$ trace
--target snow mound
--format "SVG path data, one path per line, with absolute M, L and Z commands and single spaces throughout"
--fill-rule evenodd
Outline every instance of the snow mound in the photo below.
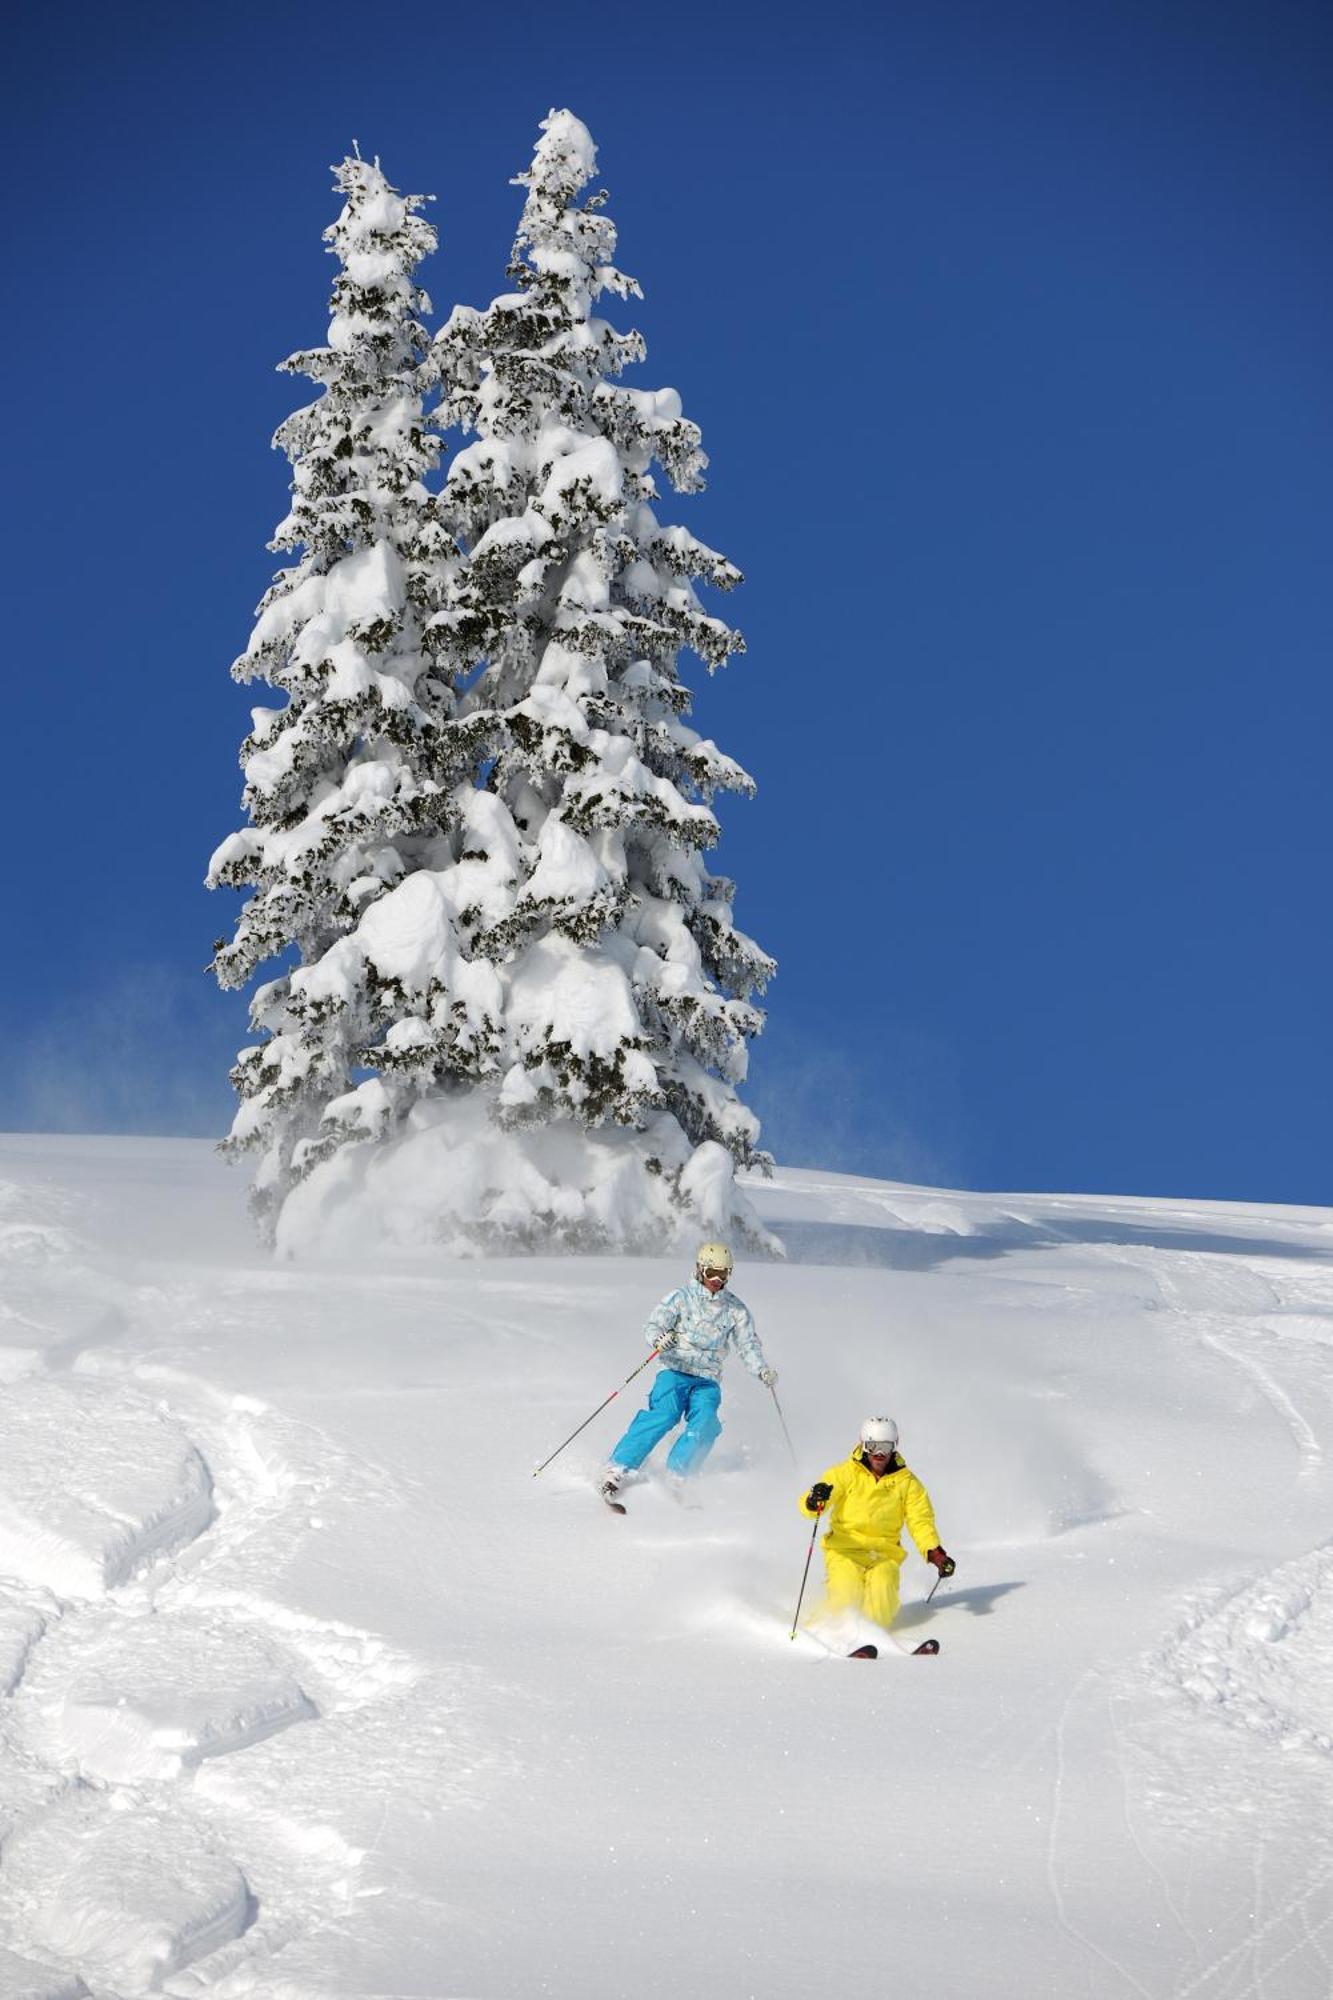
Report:
M 66 1224 L 71 1204 L 52 1191 L 1 1182 L 0 1187 L 0 1381 L 12 1381 L 41 1368 L 66 1361 L 82 1347 L 109 1336 L 118 1327 L 123 1288 L 107 1276 L 90 1269 L 88 1247 Z
M 1177 1309 L 1194 1316 L 1222 1314 L 1251 1316 L 1273 1310 L 1280 1302 L 1273 1286 L 1264 1274 L 1239 1257 L 1175 1253 L 1168 1265 L 1164 1260 L 1158 1276 L 1162 1291 L 1168 1302 Z
M 178 1427 L 131 1391 L 86 1378 L 60 1382 L 36 1376 L 14 1386 L 0 1403 L 0 1573 L 44 1586 L 62 1597 L 95 1597 L 124 1581 L 151 1558 L 180 1546 L 202 1532 L 213 1520 L 212 1481 L 200 1453 Z
M 1225 1721 L 1263 1737 L 1284 1750 L 1306 1749 L 1333 1754 L 1333 1546 L 1325 1546 L 1274 1570 L 1189 1626 L 1164 1653 L 1158 1667 L 1164 1679 Z
M 0 2000 L 83 2000 L 89 1991 L 77 1974 L 46 1969 L 20 1957 L 0 1946 Z
M 43 1648 L 28 1678 L 27 1690 L 39 1707 L 48 1755 L 62 1768 L 111 1783 L 136 1784 L 169 1779 L 204 1759 L 243 1748 L 318 1713 L 295 1676 L 290 1662 L 264 1635 L 220 1619 L 176 1612 L 128 1618 L 120 1609 L 86 1616 L 66 1647 L 57 1639 Z
M 71 1789 L 69 1782 L 39 1763 L 30 1753 L 11 1740 L 10 1727 L 11 1712 L 7 1701 L 0 1709 L 0 1888 L 4 1883 L 9 1839 L 15 1831 L 49 1809 L 52 1803 Z M 15 1946 L 17 1941 L 4 1919 L 3 1904 L 0 1900 L 0 1940 Z
M 253 1902 L 243 1875 L 200 1831 L 172 1814 L 144 1805 L 119 1810 L 83 1793 L 67 1801 L 6 1843 L 2 1903 L 25 1933 L 25 1946 L 70 1963 L 89 1979 L 112 1981 L 128 1995 L 157 1991 L 165 1978 L 244 1932 L 253 1917 Z
M 553 1246 L 647 1252 L 714 1233 L 777 1249 L 736 1184 L 731 1156 L 714 1141 L 691 1148 L 670 1119 L 652 1134 L 665 1172 L 648 1169 L 643 1136 L 624 1128 L 586 1129 L 570 1120 L 517 1131 L 496 1123 L 484 1092 L 454 1102 L 417 1108 L 409 1135 L 384 1145 L 344 1146 L 287 1197 L 278 1227 L 277 1248 L 288 1255 L 347 1257 L 391 1246 L 472 1254 L 479 1238 L 520 1251 Z
M 978 1231 L 978 1220 L 967 1203 L 928 1191 L 898 1188 L 886 1183 L 778 1167 L 768 1183 L 755 1175 L 743 1176 L 767 1219 L 782 1222 L 815 1220 L 863 1228 L 909 1228 L 925 1234 L 972 1238 Z

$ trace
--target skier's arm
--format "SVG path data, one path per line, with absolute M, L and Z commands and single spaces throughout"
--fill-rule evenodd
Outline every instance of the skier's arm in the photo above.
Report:
M 733 1332 L 734 1343 L 737 1351 L 750 1373 L 760 1379 L 772 1374 L 775 1381 L 777 1376 L 769 1368 L 757 1335 L 753 1318 L 748 1308 L 741 1305 L 738 1309 L 738 1320 Z
M 829 1497 L 821 1507 L 810 1505 L 812 1489 L 808 1489 L 801 1497 L 801 1510 L 808 1520 L 820 1512 L 826 1512 L 837 1504 L 841 1491 L 841 1483 L 838 1477 L 838 1468 L 834 1467 L 826 1471 L 818 1483 L 829 1488 Z
M 661 1300 L 650 1315 L 646 1324 L 645 1335 L 648 1345 L 661 1351 L 668 1349 L 674 1344 L 674 1337 L 679 1329 L 681 1293 L 677 1289 Z
M 907 1527 L 920 1554 L 924 1560 L 930 1551 L 941 1544 L 929 1495 L 917 1477 L 909 1471 L 905 1504 L 905 1516 Z

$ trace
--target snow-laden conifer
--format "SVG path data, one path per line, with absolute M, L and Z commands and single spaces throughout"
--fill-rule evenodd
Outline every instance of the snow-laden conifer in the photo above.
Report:
M 531 166 L 512 273 L 517 288 L 481 312 L 457 311 L 426 364 L 415 265 L 434 237 L 415 210 L 358 158 L 338 171 L 348 204 L 328 238 L 341 264 L 328 345 L 285 364 L 315 377 L 323 394 L 277 434 L 293 463 L 293 508 L 274 545 L 302 552 L 267 597 L 237 674 L 277 685 L 286 706 L 260 712 L 244 751 L 251 826 L 218 850 L 211 877 L 256 890 L 216 968 L 229 985 L 284 952 L 297 963 L 257 994 L 251 1020 L 264 1039 L 242 1053 L 235 1076 L 244 1099 L 230 1144 L 262 1149 L 257 1195 L 271 1233 L 288 1248 L 375 1236 L 472 1244 L 659 1244 L 682 1229 L 759 1231 L 733 1182 L 736 1164 L 762 1164 L 756 1122 L 737 1096 L 770 962 L 731 922 L 731 883 L 707 870 L 715 791 L 753 789 L 744 772 L 688 726 L 680 653 L 719 667 L 742 643 L 695 595 L 700 580 L 730 590 L 739 573 L 684 530 L 658 521 L 654 461 L 682 493 L 700 489 L 705 456 L 674 391 L 629 390 L 617 378 L 644 346 L 597 315 L 601 295 L 638 293 L 614 267 L 615 234 L 599 193 L 580 202 L 596 164 L 590 135 L 568 112 L 551 114 Z M 424 486 L 440 445 L 420 399 L 429 375 L 444 394 L 437 417 L 473 434 L 438 500 Z
M 241 754 L 249 825 L 226 840 L 210 862 L 209 881 L 251 890 L 230 942 L 220 941 L 213 966 L 223 986 L 241 986 L 268 960 L 288 967 L 256 992 L 250 1026 L 262 1038 L 242 1051 L 232 1077 L 242 1099 L 228 1147 L 259 1152 L 255 1205 L 272 1235 L 290 1189 L 347 1143 L 366 1140 L 404 1114 L 394 1056 L 427 1040 L 436 1069 L 476 1069 L 491 1018 L 486 991 L 443 1038 L 422 1021 L 423 1000 L 403 984 L 424 948 L 420 933 L 431 899 L 420 869 L 438 855 L 449 795 L 466 754 L 450 727 L 455 707 L 449 669 L 428 629 L 446 594 L 456 543 L 426 480 L 437 464 L 442 440 L 423 408 L 430 304 L 414 273 L 436 240 L 417 196 L 400 196 L 375 163 L 349 156 L 334 173 L 345 206 L 324 237 L 338 265 L 326 346 L 293 354 L 282 366 L 319 384 L 316 399 L 284 421 L 273 441 L 292 462 L 291 506 L 270 547 L 297 555 L 262 600 L 248 647 L 232 669 L 238 680 L 264 680 L 282 696 L 278 705 L 257 708 Z M 411 882 L 406 910 L 394 894 Z
M 740 573 L 683 528 L 659 520 L 655 462 L 678 493 L 698 492 L 707 460 L 674 390 L 631 389 L 617 378 L 646 351 L 638 332 L 618 330 L 596 311 L 603 294 L 640 295 L 614 264 L 616 234 L 600 192 L 579 200 L 595 174 L 595 147 L 581 121 L 562 110 L 543 121 L 510 268 L 514 288 L 483 311 L 457 308 L 435 344 L 448 417 L 476 439 L 452 458 L 445 500 L 469 553 L 438 624 L 459 679 L 473 676 L 462 709 L 489 762 L 477 806 L 479 846 L 498 864 L 478 872 L 485 891 L 459 910 L 470 955 L 495 966 L 503 988 L 503 1036 L 487 1127 L 454 1124 L 453 1144 L 484 1152 L 482 1205 L 492 1228 L 660 1242 L 663 1226 L 747 1227 L 749 1211 L 734 1189 L 734 1167 L 761 1163 L 757 1122 L 736 1095 L 761 1018 L 752 1001 L 774 967 L 732 921 L 732 884 L 704 862 L 718 835 L 712 795 L 754 789 L 744 770 L 685 722 L 692 698 L 679 673 L 687 649 L 712 672 L 743 646 L 739 635 L 700 604 L 697 582 L 731 590 Z M 508 1187 L 496 1168 L 495 1126 L 528 1139 Z

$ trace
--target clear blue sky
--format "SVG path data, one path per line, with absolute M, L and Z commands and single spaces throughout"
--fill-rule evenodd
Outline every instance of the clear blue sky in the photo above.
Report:
M 502 289 L 522 167 L 548 107 L 570 106 L 593 130 L 650 349 L 644 383 L 676 385 L 706 434 L 712 484 L 674 514 L 741 565 L 748 656 L 698 692 L 696 722 L 758 775 L 760 800 L 729 808 L 721 863 L 739 880 L 738 918 L 782 963 L 749 1094 L 784 1159 L 958 1184 L 1330 1202 L 1329 562 L 1333 483 L 1328 200 L 1333 181 L 1333 17 L 1325 5 L 960 0 L 789 8 L 427 7 L 26 7 L 7 42 L 6 358 L 5 623 L 10 670 L 2 1126 L 219 1132 L 231 1116 L 226 1067 L 245 1036 L 243 1001 L 214 992 L 202 969 L 234 906 L 200 886 L 208 852 L 238 821 L 236 751 L 253 694 L 227 679 L 274 561 L 263 546 L 285 503 L 284 463 L 266 447 L 295 390 L 273 365 L 323 336 L 330 265 L 318 238 L 335 211 L 327 169 L 357 138 L 402 188 L 435 192 L 442 249 L 426 273 L 439 315 Z

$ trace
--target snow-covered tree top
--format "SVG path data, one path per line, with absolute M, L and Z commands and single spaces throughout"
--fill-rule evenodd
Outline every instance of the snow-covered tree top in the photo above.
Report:
M 322 234 L 328 253 L 340 259 L 351 291 L 374 289 L 403 283 L 405 267 L 408 272 L 439 246 L 436 230 L 417 212 L 432 196 L 402 195 L 387 181 L 377 158 L 369 163 L 354 153 L 332 168 L 335 186 L 348 197 L 338 218 Z
M 597 166 L 597 148 L 586 125 L 568 109 L 557 110 L 553 108 L 539 126 L 542 136 L 535 149 L 531 168 L 514 178 L 512 184 L 528 186 L 565 201 L 571 200 L 595 175 Z
M 642 296 L 637 282 L 614 267 L 617 232 L 610 218 L 600 213 L 607 196 L 595 193 L 579 208 L 575 199 L 596 174 L 596 147 L 585 125 L 568 110 L 552 110 L 541 124 L 541 135 L 530 168 L 514 177 L 514 184 L 529 189 L 516 236 L 510 274 L 527 292 L 549 297 L 553 309 L 586 320 L 591 302 L 608 290 L 620 296 Z M 604 372 L 620 372 L 612 357 L 604 349 L 597 355 Z M 637 342 L 619 362 L 642 358 Z

